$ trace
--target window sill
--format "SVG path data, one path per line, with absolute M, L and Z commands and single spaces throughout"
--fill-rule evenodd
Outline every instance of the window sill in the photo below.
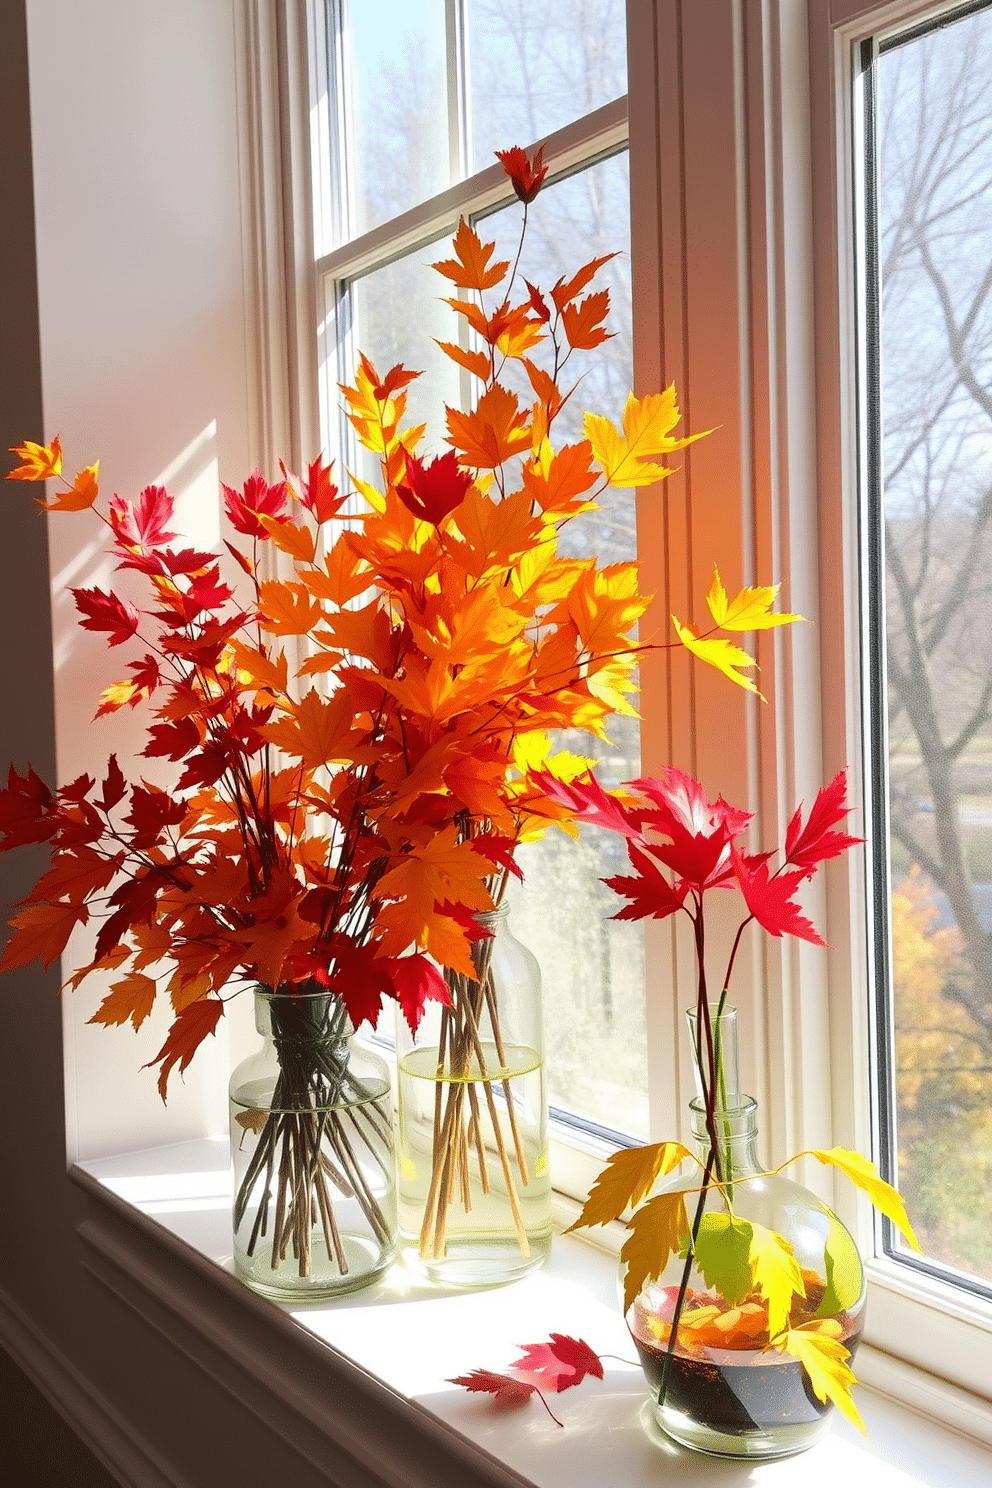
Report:
M 419 1432 L 451 1453 L 452 1464 L 472 1461 L 477 1481 L 547 1488 L 600 1488 L 604 1481 L 631 1486 L 676 1482 L 689 1468 L 713 1487 L 740 1482 L 741 1464 L 690 1455 L 644 1427 L 644 1383 L 631 1347 L 615 1301 L 615 1262 L 595 1247 L 568 1236 L 558 1237 L 546 1268 L 508 1287 L 473 1293 L 440 1292 L 397 1265 L 379 1285 L 330 1305 L 314 1304 L 288 1312 L 293 1324 L 349 1365 L 368 1397 L 404 1407 L 402 1430 Z M 98 1204 L 131 1213 L 141 1232 L 197 1259 L 200 1274 L 235 1295 L 241 1292 L 218 1273 L 231 1274 L 227 1139 L 207 1139 L 77 1164 L 72 1176 Z M 801 1459 L 806 1488 L 870 1480 L 876 1488 L 905 1488 L 939 1482 L 942 1488 L 975 1488 L 992 1480 L 992 1450 L 918 1414 L 886 1393 L 904 1388 L 910 1372 L 871 1350 L 859 1354 L 859 1373 L 879 1388 L 861 1387 L 858 1401 L 871 1436 L 867 1443 L 839 1416 L 828 1437 Z M 517 1345 L 542 1339 L 553 1330 L 584 1338 L 599 1353 L 620 1356 L 606 1360 L 606 1377 L 555 1397 L 554 1407 L 565 1426 L 560 1430 L 535 1401 L 508 1412 L 445 1382 L 451 1377 L 481 1367 L 504 1370 L 517 1355 Z M 749 1484 L 794 1483 L 796 1466 L 788 1460 L 747 1466 Z M 115 1263 L 139 1282 L 156 1273 L 136 1251 L 133 1261 L 118 1247 Z M 240 1333 L 229 1336 L 229 1356 L 263 1378 Z M 373 1433 L 356 1433 L 373 1469 L 382 1467 L 382 1444 Z M 174 1300 L 186 1323 L 199 1320 L 186 1288 Z M 288 1314 L 243 1292 L 252 1310 Z M 213 1327 L 210 1347 L 225 1347 Z

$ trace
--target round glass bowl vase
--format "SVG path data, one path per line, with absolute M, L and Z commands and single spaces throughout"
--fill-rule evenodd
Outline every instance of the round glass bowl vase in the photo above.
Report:
M 698 1231 L 695 1225 L 701 1171 L 688 1163 L 658 1187 L 660 1193 L 685 1188 L 688 1220 L 696 1237 L 708 1229 L 706 1275 L 684 1254 L 673 1254 L 661 1277 L 645 1286 L 627 1311 L 626 1320 L 650 1388 L 655 1418 L 666 1434 L 683 1445 L 709 1454 L 758 1459 L 789 1455 L 811 1446 L 827 1429 L 832 1405 L 819 1399 L 798 1357 L 769 1347 L 769 1308 L 760 1290 L 754 1286 L 748 1262 L 749 1235 L 758 1224 L 782 1237 L 791 1249 L 802 1280 L 802 1292 L 793 1291 L 786 1327 L 835 1340 L 853 1356 L 863 1328 L 866 1279 L 854 1240 L 833 1212 L 805 1187 L 781 1175 L 764 1173 L 756 1154 L 756 1102 L 736 1088 L 736 1029 L 732 1022 L 722 1029 L 720 1042 L 726 1051 L 721 1094 L 725 1103 L 714 1113 L 721 1172 L 729 1205 L 714 1185 L 708 1192 Z M 699 1098 L 690 1103 L 692 1130 L 700 1162 L 705 1164 L 711 1150 L 705 1106 Z M 681 1293 L 682 1305 L 672 1344 L 672 1324 Z
M 396 1254 L 395 1165 L 389 1071 L 377 1054 L 352 1042 L 353 1031 L 342 1004 L 325 990 L 271 991 L 260 987 L 255 994 L 256 1026 L 264 1041 L 261 1049 L 237 1066 L 230 1083 L 231 1140 L 234 1176 L 234 1258 L 236 1274 L 248 1287 L 267 1297 L 288 1303 L 325 1299 L 369 1285 L 386 1270 Z
M 535 957 L 509 932 L 506 907 L 476 917 L 481 936 L 471 946 L 478 979 L 446 972 L 451 1007 L 429 1002 L 415 1037 L 401 1015 L 397 1020 L 399 1202 L 400 1239 L 405 1261 L 437 1282 L 457 1287 L 479 1287 L 514 1280 L 543 1263 L 551 1246 L 551 1207 L 540 973 Z

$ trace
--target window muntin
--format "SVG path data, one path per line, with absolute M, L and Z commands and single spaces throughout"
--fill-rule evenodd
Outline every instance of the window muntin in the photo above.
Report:
M 889 1257 L 992 1297 L 992 1246 L 987 1219 L 992 1201 L 992 796 L 992 631 L 988 619 L 992 540 L 992 81 L 986 61 L 992 47 L 992 6 L 966 7 L 865 48 L 866 232 L 867 596 L 872 684 L 870 775 L 881 784 L 875 801 L 876 903 L 886 907 L 876 957 L 879 1093 L 882 1158 L 906 1199 L 926 1254 L 921 1264 L 892 1232 L 882 1238 Z

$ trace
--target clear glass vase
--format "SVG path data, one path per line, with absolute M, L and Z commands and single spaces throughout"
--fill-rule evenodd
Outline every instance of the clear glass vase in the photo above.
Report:
M 760 1292 L 749 1283 L 745 1259 L 725 1287 L 708 1281 L 684 1252 L 672 1257 L 661 1277 L 644 1287 L 625 1317 L 651 1390 L 656 1419 L 667 1435 L 685 1446 L 716 1455 L 751 1458 L 780 1457 L 809 1448 L 827 1428 L 832 1405 L 819 1401 L 800 1362 L 790 1354 L 765 1348 L 769 1341 L 768 1308 Z M 759 1224 L 786 1238 L 798 1265 L 806 1295 L 794 1294 L 787 1327 L 822 1332 L 854 1354 L 864 1322 L 865 1280 L 859 1254 L 851 1236 L 832 1211 L 805 1187 L 781 1175 L 765 1174 L 756 1152 L 757 1102 L 738 1092 L 736 1010 L 727 1009 L 713 1021 L 717 1107 L 713 1117 L 720 1175 L 728 1198 L 709 1187 L 703 1208 L 697 1215 L 698 1194 L 687 1194 L 686 1203 L 693 1236 L 701 1225 L 719 1227 L 731 1210 L 735 1219 Z M 711 1133 L 703 1099 L 690 1102 L 692 1132 L 699 1160 L 705 1165 L 711 1152 Z M 658 1189 L 699 1188 L 702 1173 L 687 1163 Z M 699 1047 L 694 1013 L 689 1016 L 695 1054 Z M 674 1339 L 672 1324 L 681 1295 L 682 1305 Z M 705 1037 L 701 1057 L 710 1058 Z
M 477 917 L 481 934 L 472 946 L 478 981 L 449 972 L 450 1009 L 430 1002 L 415 1037 L 402 1017 L 397 1018 L 399 1189 L 399 1229 L 405 1260 L 435 1280 L 449 1285 L 478 1287 L 513 1280 L 541 1264 L 550 1250 L 551 1224 L 546 1097 L 539 968 L 535 958 L 508 930 L 505 907 Z
M 258 987 L 255 994 L 256 1026 L 264 1041 L 262 1049 L 237 1066 L 230 1083 L 231 1135 L 234 1176 L 234 1257 L 236 1273 L 246 1285 L 265 1296 L 287 1302 L 324 1299 L 365 1286 L 384 1272 L 396 1253 L 395 1167 L 389 1070 L 374 1052 L 352 1043 L 353 1030 L 341 1003 L 324 989 L 275 992 Z

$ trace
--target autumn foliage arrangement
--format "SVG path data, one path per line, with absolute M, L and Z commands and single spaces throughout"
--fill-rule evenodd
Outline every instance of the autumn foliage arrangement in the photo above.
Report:
M 448 301 L 473 343 L 443 346 L 477 385 L 472 410 L 445 408 L 448 452 L 430 459 L 421 452 L 425 430 L 404 421 L 411 371 L 399 365 L 382 374 L 364 357 L 342 397 L 357 440 L 378 459 L 379 481 L 338 477 L 321 461 L 271 483 L 256 470 L 240 489 L 224 486 L 227 558 L 183 544 L 174 530 L 173 499 L 161 485 L 99 505 L 98 464 L 64 479 L 60 443 L 21 445 L 11 479 L 62 482 L 40 505 L 55 513 L 95 512 L 106 527 L 117 569 L 138 575 L 148 588 L 144 606 L 97 587 L 72 590 L 82 627 L 129 654 L 122 677 L 99 697 L 97 718 L 140 707 L 149 717 L 143 759 L 170 769 L 165 783 L 127 778 L 114 754 L 100 780 L 86 774 L 56 789 L 13 764 L 0 798 L 0 847 L 48 843 L 52 864 L 16 912 L 0 970 L 58 958 L 75 929 L 96 926 L 93 954 L 70 984 L 97 973 L 113 979 L 92 1021 L 139 1028 L 161 996 L 171 1003 L 172 1024 L 155 1058 L 163 1099 L 171 1071 L 184 1070 L 241 985 L 330 998 L 329 1019 L 372 1024 L 390 998 L 415 1028 L 429 999 L 445 1006 L 448 1046 L 468 1058 L 486 989 L 479 973 L 477 917 L 499 903 L 520 842 L 577 813 L 562 789 L 588 762 L 551 750 L 551 730 L 574 727 L 601 736 L 611 713 L 630 710 L 640 644 L 633 637 L 649 601 L 638 589 L 636 566 L 561 556 L 558 533 L 616 489 L 653 485 L 671 472 L 660 460 L 691 441 L 672 435 L 679 418 L 674 388 L 627 401 L 620 426 L 587 412 L 581 441 L 555 447 L 555 422 L 575 387 L 571 363 L 606 340 L 607 291 L 585 292 L 606 259 L 593 260 L 546 290 L 524 282 L 462 221 L 450 257 L 434 266 L 458 293 Z M 750 660 L 730 636 L 787 618 L 770 615 L 771 589 L 718 600 L 709 634 L 677 622 L 676 640 L 740 681 Z M 330 1161 L 311 1131 L 292 1137 L 272 1126 L 262 1167 L 284 1159 L 283 1184 L 299 1215 L 324 1212 L 320 1186 Z M 526 215 L 547 168 L 517 148 L 500 156 Z M 504 383 L 508 367 L 522 368 L 533 396 L 525 401 Z M 303 1102 L 318 1078 L 315 1067 L 298 1071 L 295 1098 Z M 448 1122 L 446 1141 L 468 1142 L 466 1122 Z

